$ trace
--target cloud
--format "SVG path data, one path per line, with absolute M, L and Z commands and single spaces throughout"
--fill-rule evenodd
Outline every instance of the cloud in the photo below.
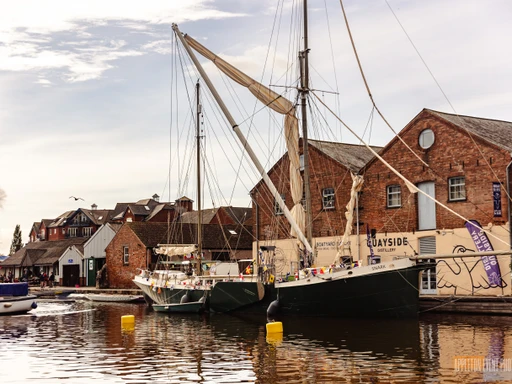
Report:
M 47 87 L 51 86 L 52 82 L 46 79 L 42 79 L 42 78 L 38 80 L 34 83 L 42 85 L 43 87 Z
M 219 19 L 241 15 L 217 10 L 211 6 L 211 1 L 201 0 L 190 0 L 183 4 L 176 1 L 156 0 L 149 5 L 141 2 L 129 2 L 118 0 L 107 1 L 91 0 L 84 4 L 62 0 L 52 0 L 44 2 L 33 0 L 22 0 L 4 5 L 0 17 L 0 70 L 21 72 L 26 71 L 42 71 L 50 69 L 59 69 L 58 75 L 65 81 L 72 83 L 101 78 L 106 71 L 114 66 L 111 62 L 127 57 L 139 56 L 152 51 L 161 54 L 169 53 L 163 41 L 153 41 L 158 34 L 153 29 L 158 29 L 160 25 L 205 19 Z M 134 39 L 131 45 L 124 39 L 107 40 L 98 38 L 105 35 L 106 28 Z M 129 36 L 134 33 L 145 37 L 146 41 L 138 43 L 137 36 Z
M 158 40 L 149 43 L 142 46 L 142 50 L 143 49 L 147 51 L 151 51 L 156 52 L 160 54 L 169 54 L 172 52 L 170 40 Z

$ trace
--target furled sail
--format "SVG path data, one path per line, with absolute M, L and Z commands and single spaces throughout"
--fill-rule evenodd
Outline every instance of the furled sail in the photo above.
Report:
M 176 256 L 189 254 L 193 253 L 197 251 L 197 247 L 194 243 L 193 245 L 177 246 L 158 246 L 160 247 L 154 249 L 154 253 L 169 256 Z
M 336 256 L 335 263 L 336 263 L 343 254 L 345 249 L 352 231 L 353 221 L 353 216 L 355 205 L 357 201 L 357 195 L 361 190 L 363 186 L 364 181 L 363 176 L 359 175 L 355 175 L 351 172 L 352 182 L 353 180 L 350 195 L 350 199 L 346 207 L 345 218 L 346 216 L 346 226 L 344 234 L 341 243 L 341 247 Z
M 290 164 L 290 187 L 293 204 L 290 213 L 301 231 L 304 231 L 305 225 L 305 213 L 304 208 L 301 203 L 303 192 L 302 178 L 300 174 L 300 163 L 298 143 L 299 142 L 298 121 L 295 115 L 295 108 L 292 102 L 253 79 L 242 72 L 213 53 L 205 47 L 186 34 L 184 37 L 189 45 L 191 47 L 203 56 L 211 61 L 226 75 L 239 84 L 247 88 L 261 102 L 275 111 L 285 116 L 284 127 L 284 131 Z M 292 228 L 291 235 L 296 237 L 297 235 Z

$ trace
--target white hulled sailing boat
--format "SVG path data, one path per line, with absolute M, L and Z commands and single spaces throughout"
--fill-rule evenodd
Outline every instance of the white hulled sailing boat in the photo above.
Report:
M 218 312 L 226 312 L 244 307 L 259 301 L 263 298 L 263 287 L 254 274 L 241 279 L 239 277 L 239 266 L 236 261 L 218 262 L 211 261 L 208 274 L 203 274 L 202 252 L 203 248 L 203 232 L 201 193 L 202 182 L 201 178 L 200 123 L 201 108 L 199 92 L 200 92 L 199 81 L 196 85 L 196 131 L 197 181 L 198 210 L 196 230 L 196 244 L 161 244 L 153 251 L 163 259 L 158 264 L 166 267 L 170 265 L 181 266 L 181 268 L 169 269 L 165 268 L 152 271 L 142 270 L 134 277 L 133 281 L 142 291 L 147 301 L 155 311 L 169 313 L 197 313 L 209 309 Z M 218 282 L 228 281 L 230 285 L 244 287 L 237 290 L 236 298 L 217 286 Z M 193 255 L 193 260 L 173 261 L 177 256 L 182 258 L 186 255 Z M 174 238 L 171 233 L 170 239 Z

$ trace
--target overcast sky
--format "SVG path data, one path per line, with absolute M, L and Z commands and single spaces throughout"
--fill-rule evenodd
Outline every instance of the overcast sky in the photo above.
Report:
M 19 0 L 0 3 L 0 253 L 8 254 L 15 225 L 20 223 L 25 243 L 33 222 L 56 217 L 66 211 L 97 204 L 100 209 L 112 209 L 117 202 L 128 202 L 150 197 L 155 193 L 173 199 L 181 196 L 168 189 L 171 50 L 171 23 L 178 23 L 181 29 L 256 78 L 261 75 L 277 9 L 282 3 L 272 0 L 250 1 L 155 0 L 147 2 L 120 1 Z M 425 1 L 345 0 L 345 6 L 363 66 L 376 101 L 393 126 L 399 131 L 424 108 L 481 117 L 512 121 L 512 52 L 510 48 L 512 4 L 509 0 L 435 0 Z M 310 1 L 311 79 L 315 89 L 339 92 L 339 104 L 334 106 L 346 121 L 362 133 L 371 110 L 350 46 L 338 1 Z M 371 137 L 371 145 L 385 145 L 394 135 L 388 130 L 377 130 L 377 123 Z M 450 101 L 444 97 L 388 7 L 388 3 Z M 228 203 L 244 206 L 250 205 L 247 190 L 235 193 Z M 280 12 L 282 21 L 292 19 L 293 7 L 286 3 Z M 276 56 L 275 67 L 279 71 L 287 56 Z M 338 140 L 358 142 L 342 131 Z M 86 202 L 69 199 L 71 195 L 83 197 Z M 216 162 L 217 169 L 230 168 Z M 331 57 L 336 59 L 334 70 Z

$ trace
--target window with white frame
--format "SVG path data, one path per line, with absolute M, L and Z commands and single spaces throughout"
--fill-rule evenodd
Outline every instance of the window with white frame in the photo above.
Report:
M 326 188 L 322 190 L 322 205 L 323 209 L 327 210 L 336 208 L 335 207 L 335 193 L 334 188 Z
M 449 201 L 457 201 L 466 200 L 465 177 L 461 176 L 457 176 L 459 177 L 455 177 L 449 178 Z
M 399 185 L 389 185 L 391 186 L 387 186 L 387 207 L 390 208 L 394 208 L 401 207 L 401 186 Z
M 129 247 L 127 246 L 123 246 L 123 263 L 125 264 L 129 264 Z
M 90 237 L 92 234 L 92 227 L 86 227 L 84 228 L 83 229 L 83 236 L 86 237 Z
M 69 228 L 68 231 L 69 237 L 77 237 L 77 228 Z
M 279 205 L 276 199 L 274 199 L 274 214 L 277 215 L 283 215 L 284 213 L 280 206 Z M 285 203 L 285 195 L 283 194 L 280 195 L 284 203 Z
M 303 171 L 304 169 L 304 156 L 302 153 L 299 158 L 300 167 L 300 171 Z

